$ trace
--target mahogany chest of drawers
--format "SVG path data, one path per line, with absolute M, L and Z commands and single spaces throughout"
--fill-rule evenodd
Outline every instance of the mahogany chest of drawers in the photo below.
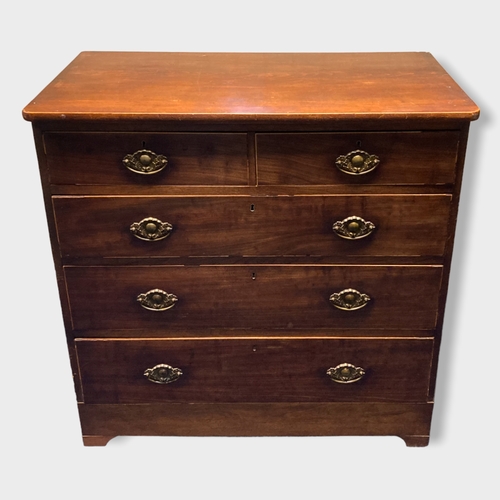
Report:
M 88 445 L 103 445 L 116 435 L 397 435 L 414 447 L 428 444 L 438 359 L 461 180 L 470 121 L 477 119 L 479 110 L 429 53 L 287 54 L 113 53 L 83 52 L 23 110 L 24 118 L 32 121 L 84 442 Z

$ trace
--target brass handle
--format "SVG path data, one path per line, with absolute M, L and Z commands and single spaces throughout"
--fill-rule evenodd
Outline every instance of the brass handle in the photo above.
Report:
M 147 241 L 159 241 L 169 236 L 174 227 L 171 224 L 152 217 L 148 217 L 139 222 L 135 222 L 130 226 L 130 230 L 133 235 L 139 239 Z
M 168 293 L 160 289 L 153 289 L 145 293 L 138 295 L 137 300 L 143 308 L 153 311 L 164 311 L 170 309 L 175 305 L 178 300 L 177 296 Z
M 354 366 L 354 365 L 347 363 L 342 363 L 335 367 L 329 368 L 326 373 L 330 378 L 333 382 L 344 384 L 353 383 L 358 381 L 362 379 L 366 372 L 363 368 Z
M 350 240 L 354 240 L 361 239 L 371 234 L 376 228 L 372 222 L 364 220 L 362 217 L 352 216 L 340 221 L 334 222 L 332 229 L 339 237 Z
M 361 150 L 350 151 L 346 156 L 342 155 L 337 158 L 335 163 L 338 169 L 347 174 L 352 175 L 359 175 L 366 174 L 374 170 L 379 165 L 380 161 L 378 157 Z
M 123 159 L 123 164 L 126 168 L 135 173 L 147 175 L 158 173 L 165 168 L 168 162 L 167 158 L 163 155 L 159 155 L 149 150 L 143 149 L 135 152 L 135 153 L 126 155 Z
M 151 368 L 145 369 L 144 375 L 147 377 L 149 381 L 160 384 L 166 384 L 174 382 L 180 378 L 183 373 L 181 369 L 177 368 L 173 368 L 172 366 L 165 364 L 159 364 Z
M 352 311 L 360 309 L 366 306 L 369 300 L 371 300 L 369 296 L 358 291 L 354 289 L 348 288 L 350 289 L 345 289 L 337 293 L 332 294 L 329 299 L 333 306 L 339 309 L 347 311 Z

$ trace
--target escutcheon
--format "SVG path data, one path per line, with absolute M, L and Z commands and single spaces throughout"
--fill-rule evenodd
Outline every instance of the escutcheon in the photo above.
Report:
M 135 153 L 126 155 L 123 159 L 123 165 L 132 172 L 145 175 L 155 174 L 163 170 L 167 165 L 168 161 L 165 156 L 157 154 L 149 150 L 143 149 L 135 152 Z
M 354 366 L 354 365 L 347 363 L 343 363 L 328 369 L 326 373 L 330 378 L 333 381 L 337 383 L 345 384 L 357 382 L 363 378 L 366 372 L 363 368 Z
M 170 294 L 160 289 L 153 289 L 145 293 L 138 295 L 137 300 L 143 308 L 153 311 L 165 311 L 170 309 L 175 306 L 178 299 L 174 294 Z
M 368 295 L 351 288 L 347 288 L 337 293 L 332 294 L 329 299 L 333 306 L 341 310 L 347 311 L 351 311 L 358 310 L 366 306 L 371 299 Z
M 337 158 L 335 164 L 339 170 L 350 175 L 361 175 L 366 174 L 374 170 L 380 163 L 380 161 L 378 157 L 361 150 L 350 151 L 346 156 L 342 155 Z
M 151 368 L 145 370 L 144 374 L 148 379 L 149 381 L 160 384 L 166 384 L 174 382 L 180 378 L 183 373 L 181 369 L 172 367 L 172 366 L 165 364 L 159 364 Z

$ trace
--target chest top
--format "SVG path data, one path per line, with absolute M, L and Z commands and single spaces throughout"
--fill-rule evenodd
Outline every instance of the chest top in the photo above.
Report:
M 322 121 L 327 120 L 406 120 L 410 119 L 473 120 L 480 116 L 478 108 L 429 53 L 238 53 L 187 53 L 83 52 L 46 87 L 23 111 L 24 118 L 30 121 L 43 120 L 208 120 L 212 121 L 243 120 L 287 120 L 302 119 Z

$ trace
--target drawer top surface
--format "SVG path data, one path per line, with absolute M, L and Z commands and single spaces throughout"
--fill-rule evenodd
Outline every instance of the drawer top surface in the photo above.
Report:
M 82 52 L 22 111 L 25 120 L 211 120 L 291 120 L 296 119 L 319 120 L 350 120 L 445 119 L 476 120 L 480 110 L 429 53 L 230 53 Z

